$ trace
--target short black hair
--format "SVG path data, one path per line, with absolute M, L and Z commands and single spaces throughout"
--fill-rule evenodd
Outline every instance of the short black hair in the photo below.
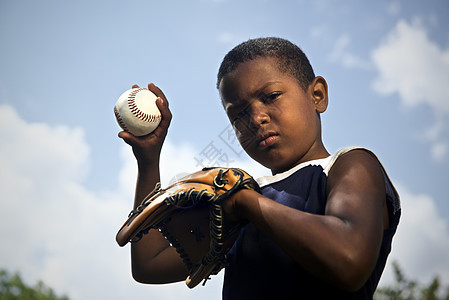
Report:
M 236 69 L 239 64 L 248 61 L 261 57 L 273 57 L 277 59 L 280 71 L 288 74 L 297 79 L 303 90 L 306 90 L 315 77 L 313 69 L 307 57 L 300 47 L 285 39 L 274 37 L 265 37 L 261 38 L 251 39 L 238 45 L 226 54 L 219 69 L 217 77 L 217 88 L 219 88 L 220 83 L 224 76 Z

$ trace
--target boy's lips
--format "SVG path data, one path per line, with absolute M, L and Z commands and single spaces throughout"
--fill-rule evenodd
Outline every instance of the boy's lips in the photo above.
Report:
M 278 138 L 278 136 L 276 133 L 272 132 L 268 132 L 260 135 L 258 141 L 258 146 L 264 148 L 268 147 L 274 144 Z

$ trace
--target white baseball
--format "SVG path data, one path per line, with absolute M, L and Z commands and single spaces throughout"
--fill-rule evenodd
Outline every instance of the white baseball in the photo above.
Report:
M 136 136 L 141 136 L 146 135 L 154 131 L 161 121 L 161 114 L 156 104 L 156 95 L 147 89 L 143 88 L 136 88 L 125 91 L 119 98 L 114 107 L 114 112 L 119 126 L 124 130 Z

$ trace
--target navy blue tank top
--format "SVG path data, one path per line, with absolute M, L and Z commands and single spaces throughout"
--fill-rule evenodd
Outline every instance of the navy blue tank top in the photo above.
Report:
M 236 242 L 228 254 L 229 266 L 226 266 L 223 289 L 223 299 L 229 300 L 274 299 L 371 299 L 376 288 L 386 263 L 387 257 L 391 250 L 391 242 L 399 221 L 400 213 L 400 206 L 399 197 L 390 180 L 384 171 L 387 194 L 387 200 L 390 219 L 390 228 L 384 231 L 381 248 L 376 266 L 371 276 L 362 288 L 354 293 L 348 293 L 337 289 L 323 282 L 300 267 L 281 249 L 269 238 L 254 225 L 250 223 L 241 232 Z M 340 155 L 357 148 L 348 147 L 326 158 L 301 164 L 286 172 L 272 176 L 263 177 L 257 180 L 261 186 L 263 195 L 277 202 L 302 211 L 314 214 L 324 214 L 326 203 L 326 187 L 327 175 L 333 164 Z

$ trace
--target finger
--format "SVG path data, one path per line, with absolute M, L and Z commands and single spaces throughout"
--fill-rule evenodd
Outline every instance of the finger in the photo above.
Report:
M 121 131 L 118 133 L 118 137 L 123 139 L 128 138 L 129 138 L 129 137 L 131 134 L 125 131 Z
M 125 131 L 122 131 L 118 133 L 118 137 L 122 139 L 128 144 L 132 146 L 135 146 L 141 143 L 143 139 L 144 139 L 149 135 L 141 136 L 136 136 L 129 132 Z
M 136 139 L 135 138 L 131 133 L 124 131 L 122 131 L 118 133 L 118 137 L 124 140 L 124 142 L 132 146 L 136 142 L 132 142 Z
M 138 88 L 140 87 L 136 84 L 133 84 L 132 86 L 133 90 L 134 88 Z
M 164 136 L 167 132 L 169 126 L 171 122 L 172 117 L 172 113 L 169 109 L 167 101 L 164 101 L 162 98 L 158 97 L 156 101 L 156 104 L 159 109 L 161 113 L 161 121 L 159 125 L 154 132 L 156 135 L 160 135 Z
M 156 104 L 161 113 L 162 117 L 162 119 L 171 120 L 172 116 L 172 114 L 169 108 L 168 103 L 167 101 L 160 97 L 159 96 L 156 100 Z
M 156 96 L 162 98 L 164 102 L 166 102 L 168 106 L 168 103 L 167 99 L 165 95 L 160 88 L 153 84 L 154 83 L 149 83 L 148 85 L 148 89 L 153 92 Z

